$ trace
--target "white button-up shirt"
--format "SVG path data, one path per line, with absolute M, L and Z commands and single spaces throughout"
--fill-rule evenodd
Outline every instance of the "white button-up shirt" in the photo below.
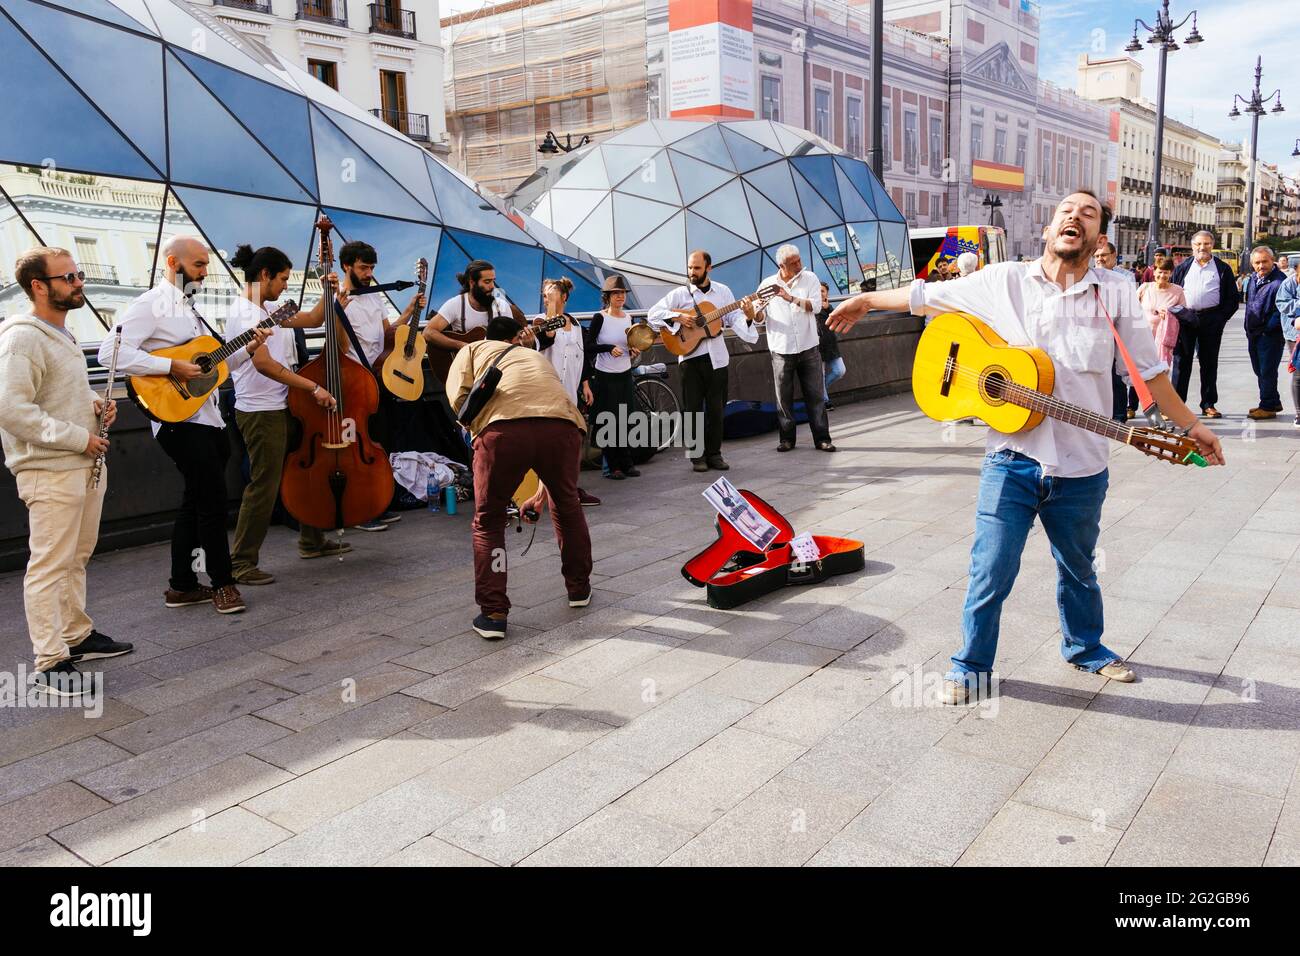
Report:
M 123 329 L 118 359 L 118 372 L 129 375 L 161 375 L 170 372 L 171 360 L 147 354 L 155 350 L 183 344 L 201 335 L 210 334 L 202 326 L 189 301 L 177 287 L 164 278 L 157 286 L 137 298 L 124 312 L 117 323 Z M 226 427 L 218 409 L 218 390 L 214 389 L 209 398 L 187 422 L 221 428 Z M 227 368 L 233 370 L 252 358 L 245 347 L 237 350 L 226 360 Z M 113 349 L 113 336 L 108 336 L 101 343 L 98 355 L 101 365 L 108 367 Z M 152 430 L 156 436 L 161 424 L 153 421 Z
M 387 301 L 384 295 L 379 293 L 372 293 L 350 299 L 345 311 L 347 317 L 365 354 L 358 360 L 371 367 L 383 351 L 386 334 L 386 325 L 389 312 Z
M 694 312 L 695 306 L 708 302 L 715 308 L 720 308 L 735 302 L 736 298 L 727 286 L 717 281 L 713 281 L 705 292 L 691 285 L 679 286 L 671 291 L 650 309 L 647 316 L 649 323 L 657 329 L 667 328 L 674 333 L 678 331 L 679 324 L 673 310 Z M 729 357 L 723 334 L 710 338 L 705 338 L 689 355 L 679 356 L 679 362 L 709 354 L 713 369 L 728 367 Z M 724 327 L 732 329 L 742 340 L 752 343 L 758 340 L 758 329 L 749 323 L 743 311 L 737 308 L 723 317 Z
M 940 283 L 913 282 L 910 302 L 913 313 L 921 314 L 926 306 L 970 313 L 987 324 L 1011 346 L 1042 348 L 1052 360 L 1055 370 L 1054 396 L 1109 418 L 1113 412 L 1112 368 L 1127 381 L 1129 376 L 1116 348 L 1108 319 L 1093 289 L 1097 289 L 1144 382 L 1167 370 L 1167 365 L 1160 360 L 1133 283 L 1107 270 L 1091 269 L 1065 291 L 1044 275 L 1040 259 L 1029 264 L 1004 263 L 988 266 L 971 275 Z M 1069 478 L 1093 476 L 1106 469 L 1111 442 L 1104 437 L 1048 417 L 1030 431 L 1006 435 L 989 429 L 987 451 L 1013 450 L 1040 462 L 1044 475 Z
M 1211 257 L 1209 261 L 1203 265 L 1193 259 L 1183 281 L 1183 286 L 1187 307 L 1194 310 L 1212 309 L 1218 306 L 1220 301 L 1220 279 L 1215 259 Z
M 773 285 L 785 288 L 794 298 L 806 300 L 813 308 L 805 309 L 778 296 L 771 298 L 767 303 L 765 323 L 769 352 L 785 355 L 795 355 L 820 344 L 815 313 L 820 303 L 820 281 L 813 272 L 804 270 L 786 283 L 778 273 L 764 278 L 760 284 L 760 289 Z

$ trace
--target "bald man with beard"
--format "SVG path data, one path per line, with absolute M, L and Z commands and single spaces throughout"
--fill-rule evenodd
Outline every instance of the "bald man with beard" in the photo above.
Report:
M 247 608 L 235 586 L 226 531 L 228 499 L 224 474 L 231 449 L 217 402 L 217 389 L 212 394 L 192 417 L 181 423 L 152 423 L 153 434 L 183 477 L 184 490 L 171 539 L 171 572 L 164 598 L 165 607 L 174 608 L 211 603 L 220 614 L 242 613 Z M 188 235 L 170 238 L 163 247 L 164 270 L 157 286 L 137 298 L 124 312 L 119 323 L 122 331 L 117 370 L 128 375 L 171 375 L 184 383 L 198 377 L 202 372 L 197 364 L 150 355 L 152 351 L 183 344 L 207 332 L 192 302 L 208 273 L 209 253 L 204 241 Z M 232 370 L 246 363 L 272 332 L 259 329 L 253 341 L 227 358 L 227 367 Z M 99 363 L 109 365 L 114 340 L 105 338 L 99 349 Z M 212 587 L 202 586 L 196 573 L 206 568 Z

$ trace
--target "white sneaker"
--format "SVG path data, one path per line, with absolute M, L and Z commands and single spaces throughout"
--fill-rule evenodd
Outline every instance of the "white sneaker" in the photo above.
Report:
M 967 703 L 969 698 L 969 690 L 966 684 L 951 680 L 944 680 L 942 688 L 939 694 L 939 700 L 941 704 L 950 705 L 961 705 Z
M 1134 682 L 1136 678 L 1135 672 L 1122 660 L 1116 660 L 1109 663 L 1099 669 L 1096 673 L 1111 680 L 1127 683 Z

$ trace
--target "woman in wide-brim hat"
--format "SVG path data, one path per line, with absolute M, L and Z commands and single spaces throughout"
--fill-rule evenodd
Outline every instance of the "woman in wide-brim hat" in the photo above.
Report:
M 633 321 L 624 308 L 629 289 L 622 275 L 612 274 L 605 279 L 601 292 L 603 308 L 593 316 L 587 330 L 587 354 L 594 357 L 594 372 L 592 376 L 593 403 L 590 434 L 593 446 L 601 448 L 604 454 L 604 476 L 616 480 L 641 475 L 634 463 L 630 448 L 621 442 L 630 424 L 629 414 L 636 406 L 631 364 L 640 354 L 628 345 L 627 332 Z

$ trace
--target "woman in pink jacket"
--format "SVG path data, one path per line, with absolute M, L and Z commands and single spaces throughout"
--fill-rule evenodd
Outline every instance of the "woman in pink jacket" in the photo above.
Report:
M 1179 326 L 1177 316 L 1169 311 L 1176 307 L 1187 308 L 1183 287 L 1171 283 L 1173 268 L 1170 259 L 1165 259 L 1154 269 L 1154 281 L 1142 284 L 1137 292 L 1157 345 L 1160 358 L 1167 363 L 1172 362 L 1173 349 L 1178 340 Z

